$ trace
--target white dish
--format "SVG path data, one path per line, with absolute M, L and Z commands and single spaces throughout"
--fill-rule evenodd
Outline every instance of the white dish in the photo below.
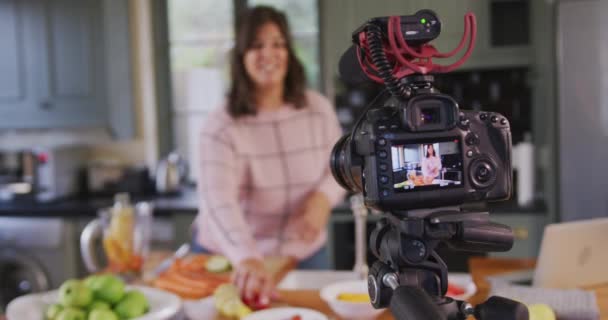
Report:
M 51 291 L 25 295 L 17 298 L 10 302 L 7 308 L 7 320 L 43 320 L 45 311 L 47 306 L 58 301 L 58 289 Z M 140 286 L 127 286 L 127 290 L 137 289 L 141 291 L 147 298 L 150 304 L 150 310 L 144 315 L 133 320 L 166 320 L 175 316 L 180 312 L 182 304 L 180 298 L 171 293 L 150 287 Z
M 299 315 L 301 320 L 328 320 L 327 316 L 326 316 L 319 312 L 314 310 L 305 308 L 300 308 L 285 307 L 281 308 L 274 308 L 255 312 L 249 315 L 241 320 L 288 320 L 294 316 Z
M 360 279 L 360 275 L 353 271 L 320 270 L 293 270 L 288 273 L 281 281 L 278 285 L 278 288 L 284 290 L 319 290 L 328 284 L 339 281 Z
M 343 281 L 335 282 L 322 288 L 320 292 L 321 297 L 330 307 L 336 314 L 345 319 L 359 319 L 363 320 L 374 319 L 384 311 L 383 309 L 376 309 L 368 302 L 353 302 L 338 300 L 338 295 L 342 293 L 357 293 L 368 294 L 367 280 L 349 280 Z
M 465 300 L 469 298 L 475 294 L 477 290 L 476 286 L 472 279 L 471 275 L 467 273 L 449 273 L 448 278 L 448 282 L 457 286 L 461 288 L 465 291 L 463 294 L 455 296 L 449 296 L 457 300 Z
M 218 317 L 218 313 L 216 309 L 214 304 L 214 300 L 213 296 L 212 296 L 198 300 L 184 300 L 183 305 L 183 311 L 187 319 L 194 320 L 214 319 Z
M 321 289 L 320 293 L 321 297 L 331 308 L 335 313 L 344 318 L 349 319 L 375 319 L 383 310 L 374 309 L 371 303 L 360 303 L 337 300 L 337 296 L 341 293 L 349 292 L 350 293 L 368 293 L 367 284 L 367 280 L 352 280 L 350 281 L 339 281 L 330 284 Z M 462 273 L 449 273 L 448 282 L 465 290 L 463 294 L 456 296 L 451 297 L 459 300 L 466 300 L 475 294 L 477 289 L 470 274 Z

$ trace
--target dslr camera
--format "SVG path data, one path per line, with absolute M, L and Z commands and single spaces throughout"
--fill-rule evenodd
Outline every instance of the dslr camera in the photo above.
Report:
M 434 75 L 413 73 L 399 79 L 386 79 L 397 83 L 391 98 L 371 103 L 369 109 L 353 128 L 351 133 L 344 136 L 336 143 L 331 155 L 330 163 L 333 176 L 342 187 L 353 192 L 363 192 L 366 205 L 382 211 L 397 211 L 458 205 L 476 201 L 495 201 L 509 199 L 512 190 L 511 139 L 509 122 L 503 115 L 493 112 L 460 110 L 458 103 L 450 96 L 440 93 L 433 85 Z M 431 10 L 423 10 L 412 16 L 401 16 L 401 34 L 407 43 L 419 47 L 435 38 L 440 33 L 441 23 Z M 348 50 L 342 58 L 340 69 L 342 76 L 353 72 L 347 68 L 365 68 L 348 61 L 354 59 L 354 50 L 361 50 L 360 56 L 365 55 L 371 41 L 362 43 L 359 36 L 366 27 L 361 27 L 352 35 L 356 46 Z M 378 26 L 379 34 L 385 37 L 387 18 L 377 18 L 369 21 L 365 26 Z
M 461 110 L 453 98 L 438 91 L 434 86 L 434 75 L 451 71 L 461 65 L 469 56 L 474 45 L 476 34 L 475 16 L 469 12 L 465 16 L 465 31 L 458 47 L 449 53 L 439 53 L 429 42 L 440 35 L 441 23 L 435 12 L 422 10 L 413 15 L 373 18 L 355 31 L 352 36 L 353 44 L 342 56 L 339 67 L 342 78 L 347 82 L 373 81 L 383 85 L 386 89 L 369 104 L 348 134 L 339 139 L 331 153 L 330 164 L 333 176 L 340 185 L 352 192 L 362 192 L 365 205 L 384 213 L 369 237 L 370 251 L 378 258 L 369 270 L 367 281 L 371 304 L 376 308 L 390 308 L 396 319 L 464 320 L 471 316 L 481 320 L 527 320 L 529 315 L 525 304 L 501 297 L 493 297 L 474 307 L 465 301 L 454 299 L 446 295 L 448 284 L 448 267 L 436 250 L 441 243 L 457 250 L 485 252 L 510 250 L 513 244 L 513 234 L 511 228 L 490 221 L 488 212 L 462 210 L 461 205 L 474 202 L 503 200 L 510 197 L 512 185 L 510 122 L 499 113 Z M 451 65 L 434 64 L 432 59 L 451 57 L 462 49 L 468 38 L 468 47 L 462 57 Z

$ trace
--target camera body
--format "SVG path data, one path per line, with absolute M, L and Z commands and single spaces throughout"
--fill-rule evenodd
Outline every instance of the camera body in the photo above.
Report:
M 412 91 L 409 99 L 389 99 L 371 108 L 352 135 L 345 135 L 336 145 L 332 153 L 331 166 L 336 180 L 344 187 L 352 191 L 363 191 L 366 205 L 380 210 L 393 212 L 458 205 L 468 202 L 505 200 L 510 197 L 512 184 L 511 151 L 511 134 L 508 120 L 500 114 L 491 112 L 461 111 L 454 99 L 437 91 L 432 85 L 433 76 L 409 76 L 408 86 Z

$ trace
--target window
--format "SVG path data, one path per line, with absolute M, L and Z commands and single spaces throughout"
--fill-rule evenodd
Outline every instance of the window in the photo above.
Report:
M 197 172 L 198 155 L 196 151 L 198 142 L 198 133 L 207 113 L 214 108 L 221 104 L 228 84 L 228 53 L 233 45 L 234 33 L 234 10 L 232 1 L 195 0 L 168 0 L 167 5 L 168 14 L 170 65 L 172 91 L 172 107 L 171 112 L 173 124 L 173 143 L 174 149 L 188 159 L 192 167 L 190 178 L 195 179 Z
M 197 172 L 198 154 L 198 133 L 207 113 L 221 104 L 229 84 L 229 54 L 234 44 L 235 8 L 237 4 L 242 4 L 244 0 L 226 1 L 204 0 L 167 0 L 167 7 L 171 79 L 172 85 L 172 108 L 174 147 L 178 152 L 188 158 L 192 168 L 190 178 L 195 179 Z M 288 16 L 296 53 L 304 65 L 310 87 L 319 89 L 320 85 L 319 32 L 317 0 L 248 0 L 247 6 L 269 5 L 285 12 Z

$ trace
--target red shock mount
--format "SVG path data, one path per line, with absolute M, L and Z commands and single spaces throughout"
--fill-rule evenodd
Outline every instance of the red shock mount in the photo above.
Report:
M 400 29 L 400 16 L 389 16 L 387 37 L 389 41 L 383 40 L 383 48 L 386 54 L 388 61 L 393 65 L 392 70 L 392 74 L 395 78 L 400 79 L 406 76 L 413 74 L 446 73 L 451 71 L 462 65 L 469 57 L 475 45 L 477 27 L 476 26 L 476 18 L 474 14 L 470 12 L 465 14 L 464 19 L 464 31 L 462 37 L 458 46 L 450 52 L 444 53 L 440 53 L 432 44 L 426 43 L 415 46 L 410 46 L 405 40 L 403 34 Z M 370 79 L 379 83 L 385 83 L 378 75 L 378 70 L 372 61 L 370 61 L 370 52 L 369 43 L 367 39 L 366 33 L 363 31 L 359 33 L 359 50 L 356 50 L 359 63 L 361 68 Z M 463 56 L 457 61 L 449 65 L 440 65 L 433 62 L 433 58 L 448 58 L 453 56 L 462 50 L 468 37 L 468 46 Z

